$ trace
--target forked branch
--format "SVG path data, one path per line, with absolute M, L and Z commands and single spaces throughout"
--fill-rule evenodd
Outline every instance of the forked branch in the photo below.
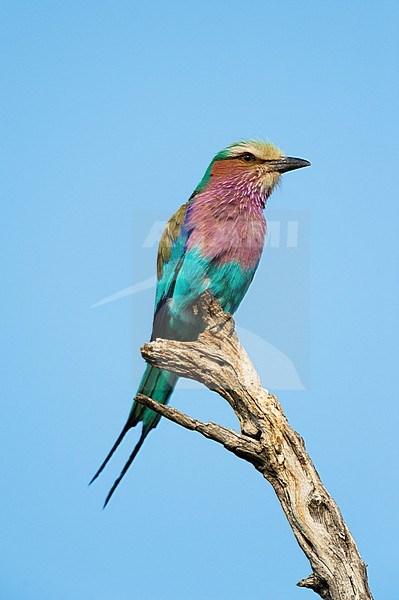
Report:
M 202 423 L 171 407 L 164 406 L 142 395 L 136 400 L 178 424 L 224 445 L 226 449 L 251 463 L 272 485 L 299 545 L 309 560 L 313 571 L 311 575 L 297 584 L 301 587 L 311 588 L 322 598 L 329 600 L 373 600 L 368 584 L 366 568 L 338 507 L 325 488 L 306 450 L 302 438 L 290 426 L 276 397 L 262 387 L 257 372 L 237 337 L 233 318 L 222 310 L 218 302 L 206 292 L 193 310 L 202 312 L 206 328 L 196 341 L 182 342 L 159 339 L 142 347 L 142 354 L 147 362 L 174 372 L 178 375 L 199 381 L 228 401 L 240 421 L 241 434 L 212 423 Z

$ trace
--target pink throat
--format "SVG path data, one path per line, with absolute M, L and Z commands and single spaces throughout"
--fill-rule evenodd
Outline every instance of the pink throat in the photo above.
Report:
M 228 180 L 211 182 L 204 191 L 196 195 L 189 209 L 188 220 L 188 227 L 192 231 L 188 243 L 188 248 L 199 248 L 203 256 L 224 264 L 231 261 L 238 262 L 243 269 L 251 269 L 256 267 L 262 252 L 266 231 L 266 222 L 263 214 L 263 210 L 267 197 L 259 182 L 245 179 L 232 178 Z

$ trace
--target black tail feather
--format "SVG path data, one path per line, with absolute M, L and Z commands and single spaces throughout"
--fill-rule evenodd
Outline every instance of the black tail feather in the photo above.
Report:
M 119 436 L 110 451 L 98 470 L 88 484 L 90 485 L 94 482 L 104 469 L 107 464 L 117 448 L 119 446 L 127 432 L 133 425 L 128 421 L 123 428 Z
M 103 506 L 103 510 L 106 507 L 114 492 L 123 478 L 132 463 L 139 451 L 145 439 L 149 432 L 149 429 L 143 427 L 143 430 L 139 439 L 135 447 L 128 460 L 124 466 L 118 478 L 116 479 L 107 496 Z M 99 473 L 102 469 L 101 467 Z

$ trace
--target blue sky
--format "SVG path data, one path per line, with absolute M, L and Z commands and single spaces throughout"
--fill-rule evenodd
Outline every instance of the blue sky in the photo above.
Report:
M 152 277 L 157 244 L 146 242 L 153 222 L 165 220 L 192 193 L 213 154 L 234 140 L 251 136 L 269 138 L 290 154 L 311 160 L 312 168 L 285 175 L 283 185 L 270 199 L 266 217 L 280 224 L 283 241 L 288 221 L 299 224 L 299 243 L 292 249 L 282 242 L 267 246 L 256 279 L 236 318 L 266 386 L 277 393 L 292 425 L 302 434 L 323 481 L 339 505 L 367 564 L 374 596 L 395 600 L 398 483 L 391 478 L 397 469 L 397 329 L 398 45 L 398 4 L 394 2 L 200 2 L 21 2 L 2 2 L 1 64 L 2 68 L 2 240 L 4 332 L 1 497 L 2 538 L 0 596 L 9 600 L 100 600 L 241 599 L 261 596 L 278 600 L 315 597 L 311 591 L 297 589 L 294 584 L 310 572 L 269 485 L 251 467 L 205 439 L 165 421 L 152 434 L 106 511 L 100 511 L 106 493 L 138 434 L 133 432 L 96 485 L 88 489 L 87 483 L 117 435 L 125 419 L 143 367 L 138 348 L 150 335 L 153 294 L 152 287 L 91 309 L 97 302 Z M 236 427 L 234 417 L 219 396 L 185 384 L 174 394 L 172 404 L 194 416 Z M 303 389 L 283 389 L 288 367 L 299 377 Z

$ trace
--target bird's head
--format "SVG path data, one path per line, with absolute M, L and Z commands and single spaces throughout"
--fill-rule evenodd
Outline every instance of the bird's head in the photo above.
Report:
M 263 206 L 278 182 L 282 173 L 311 165 L 309 161 L 303 159 L 288 157 L 277 147 L 270 143 L 259 141 L 243 141 L 232 144 L 217 154 L 210 164 L 203 178 L 193 194 L 197 194 L 208 189 L 226 194 L 235 191 L 240 194 L 259 196 L 260 202 Z

